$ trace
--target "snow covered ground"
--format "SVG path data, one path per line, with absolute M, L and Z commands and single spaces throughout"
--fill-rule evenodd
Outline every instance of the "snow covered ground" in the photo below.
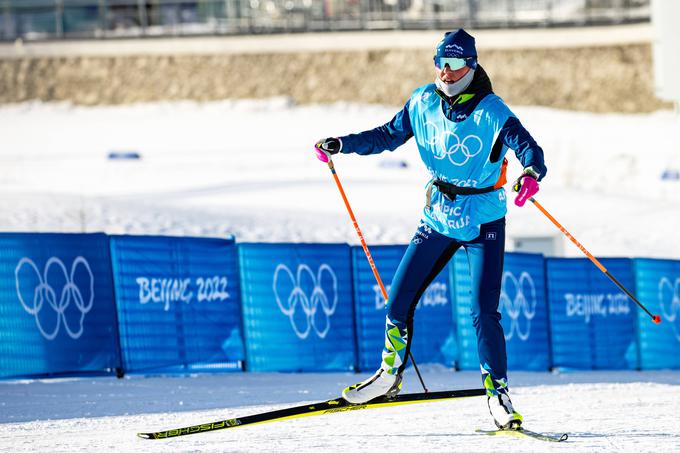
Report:
M 315 139 L 368 129 L 388 121 L 396 111 L 394 107 L 347 104 L 297 106 L 283 98 L 264 101 L 228 101 L 204 104 L 189 102 L 90 108 L 58 104 L 27 103 L 0 107 L 0 192 L 0 231 L 45 231 L 220 236 L 233 233 L 240 241 L 285 241 L 358 242 L 328 170 L 311 155 Z M 598 115 L 519 106 L 515 111 L 544 148 L 549 171 L 538 198 L 594 255 L 680 258 L 677 228 L 680 218 L 680 180 L 662 179 L 664 172 L 680 171 L 680 153 L 676 136 L 680 126 L 680 116 L 664 111 L 649 115 Z M 371 157 L 341 156 L 335 159 L 337 170 L 369 244 L 407 243 L 416 227 L 424 199 L 423 186 L 428 179 L 413 142 L 393 152 Z M 562 236 L 532 205 L 518 210 L 510 203 L 508 237 Z M 143 159 L 136 161 L 113 161 L 106 159 L 110 151 L 138 151 Z M 563 248 L 566 256 L 581 256 L 579 250 L 567 242 Z M 509 177 L 518 174 L 519 167 L 512 156 Z
M 206 104 L 180 103 L 90 108 L 32 103 L 0 107 L 0 231 L 94 232 L 212 236 L 235 235 L 239 241 L 308 241 L 356 243 L 356 238 L 327 167 L 315 160 L 311 150 L 315 139 L 372 128 L 389 120 L 396 108 L 348 104 L 296 106 L 284 98 L 265 101 L 228 101 Z M 344 413 L 249 427 L 165 441 L 146 441 L 135 437 L 135 433 L 239 416 L 337 396 L 341 388 L 362 377 L 349 374 L 229 374 L 176 377 L 66 379 L 0 382 L 0 451 L 314 451 L 546 451 L 680 451 L 680 372 L 592 372 L 567 374 L 511 373 L 514 401 L 532 430 L 570 433 L 570 442 L 558 445 L 475 434 L 475 428 L 492 428 L 483 398 Z M 518 106 L 515 111 L 545 149 L 549 173 L 537 198 L 595 255 L 680 258 L 677 230 L 680 219 L 680 180 L 662 179 L 662 174 L 680 171 L 680 151 L 677 140 L 680 118 L 669 111 L 648 115 L 597 115 Z M 395 152 L 372 157 L 339 156 L 335 165 L 369 244 L 407 242 L 415 229 L 422 206 L 426 176 L 412 142 Z M 510 204 L 509 238 L 558 235 L 553 226 L 531 205 L 519 210 Z M 436 367 L 427 369 L 425 378 L 433 390 L 480 386 L 478 373 L 454 373 Z M 137 161 L 107 160 L 110 151 L 138 151 L 143 157 Z M 404 391 L 419 391 L 416 377 L 410 374 Z M 564 245 L 565 256 L 581 256 L 569 242 Z M 513 160 L 510 177 L 520 170 Z
M 549 444 L 535 440 L 485 436 L 474 429 L 493 429 L 484 397 L 366 410 L 296 419 L 165 440 L 146 440 L 135 437 L 137 432 L 166 429 L 258 413 L 336 397 L 344 386 L 364 376 L 342 373 L 314 374 L 273 374 L 239 373 L 174 377 L 150 377 L 62 379 L 0 382 L 0 452 L 40 451 L 79 452 L 105 451 L 298 452 L 324 451 L 371 452 L 455 451 L 494 452 L 566 451 L 573 452 L 611 451 L 671 452 L 680 450 L 680 432 L 677 409 L 680 405 L 680 372 L 592 372 L 559 374 L 519 372 L 510 374 L 515 404 L 524 416 L 527 427 L 547 433 L 569 433 L 569 440 L 562 444 Z M 431 390 L 479 387 L 480 379 L 477 372 L 455 372 L 438 367 L 425 367 L 424 378 Z M 419 384 L 414 372 L 407 371 L 404 392 L 420 391 Z

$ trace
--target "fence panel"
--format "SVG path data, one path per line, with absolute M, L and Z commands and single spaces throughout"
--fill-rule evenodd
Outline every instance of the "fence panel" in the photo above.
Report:
M 597 268 L 587 259 L 549 258 L 547 263 L 548 297 L 550 313 L 553 362 L 554 366 L 567 369 L 633 369 L 637 367 L 638 359 L 635 325 L 637 316 L 634 304 Z M 634 279 L 631 259 L 601 259 L 602 264 L 629 290 L 634 291 Z
M 355 356 L 350 249 L 347 244 L 239 244 L 239 252 L 247 365 L 247 369 L 253 371 L 334 371 L 355 369 Z
M 102 234 L 35 234 L 13 233 L 0 235 L 0 377 L 61 373 L 112 372 L 120 363 L 117 346 L 117 329 L 109 251 L 109 238 Z
M 113 236 L 110 241 L 120 325 L 121 346 L 125 369 L 129 372 L 163 368 L 167 371 L 190 369 L 240 369 L 239 362 L 244 359 L 241 326 L 240 296 L 236 248 L 233 240 L 221 239 L 142 236 Z
M 680 261 L 644 259 L 634 259 L 637 294 L 640 301 L 653 313 L 661 316 L 661 324 L 657 325 L 652 323 L 648 315 L 641 310 L 638 310 L 638 338 L 640 350 L 640 368 L 645 369 L 662 369 L 667 368 L 680 369 Z

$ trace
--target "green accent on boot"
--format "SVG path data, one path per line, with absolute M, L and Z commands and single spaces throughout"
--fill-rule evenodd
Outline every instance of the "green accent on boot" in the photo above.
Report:
M 395 326 L 387 330 L 387 333 L 394 337 L 401 338 L 401 335 L 398 328 Z
M 493 380 L 490 374 L 486 374 L 483 381 L 484 386 L 486 390 L 487 396 L 496 396 L 498 395 L 498 391 L 496 389 L 494 385 Z
M 406 344 L 404 343 L 398 342 L 394 342 L 393 345 L 395 351 L 400 351 L 406 348 Z
M 382 364 L 381 368 L 387 373 L 391 375 L 396 375 L 405 362 L 405 353 L 407 346 L 408 333 L 406 332 L 402 333 L 396 325 L 388 318 L 386 318 L 385 342 L 382 355 Z
M 390 342 L 394 349 L 398 351 L 404 349 L 406 346 L 406 344 L 400 333 L 398 328 L 395 327 L 388 330 L 387 333 L 388 336 L 391 341 Z
M 343 393 L 350 391 L 358 387 L 361 384 L 356 384 L 346 387 L 343 391 Z
M 394 369 L 394 364 L 396 356 L 396 352 L 393 352 L 383 357 L 383 362 L 389 366 L 391 370 L 393 367 Z
M 506 379 L 500 379 L 496 380 L 496 382 L 498 385 L 498 387 L 497 387 L 499 390 L 506 389 L 508 385 Z

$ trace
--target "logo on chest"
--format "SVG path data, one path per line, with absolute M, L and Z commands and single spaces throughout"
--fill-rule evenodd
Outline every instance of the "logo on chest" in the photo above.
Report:
M 438 127 L 435 123 L 428 121 L 425 125 L 425 133 L 426 131 L 425 143 L 429 146 L 434 158 L 440 160 L 448 159 L 450 163 L 456 166 L 463 166 L 467 164 L 470 159 L 480 154 L 483 148 L 483 142 L 478 136 L 471 134 L 462 138 L 453 131 L 446 130 L 440 131 Z

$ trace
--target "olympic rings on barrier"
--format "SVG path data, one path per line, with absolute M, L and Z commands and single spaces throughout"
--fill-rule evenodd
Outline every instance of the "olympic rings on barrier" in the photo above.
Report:
M 677 340 L 680 341 L 680 325 L 675 321 L 680 319 L 678 315 L 680 311 L 680 278 L 676 278 L 673 284 L 668 277 L 662 277 L 659 282 L 658 290 L 658 298 L 663 318 L 670 323 L 675 334 Z
M 66 267 L 59 258 L 51 257 L 46 263 L 42 275 L 34 262 L 26 257 L 22 258 L 15 269 L 15 280 L 17 296 L 25 311 L 34 316 L 37 327 L 43 337 L 48 340 L 53 340 L 58 334 L 62 323 L 70 338 L 77 339 L 83 334 L 84 328 L 83 324 L 85 316 L 93 307 L 94 297 L 94 276 L 86 259 L 79 255 L 74 261 L 68 274 Z M 87 274 L 89 296 L 86 301 L 80 289 L 74 282 L 74 277 L 80 266 Z M 66 313 L 72 303 L 80 314 L 77 329 L 72 329 Z M 46 327 L 44 318 L 40 316 L 43 309 L 48 307 L 56 313 L 56 321 L 52 328 Z M 54 274 L 49 271 L 53 269 L 63 274 L 63 281 L 47 280 Z M 29 301 L 23 298 L 28 294 L 33 294 Z M 29 280 L 33 272 L 35 274 L 33 282 Z M 27 269 L 28 275 L 21 271 Z M 31 283 L 37 283 L 32 289 Z M 74 313 L 71 309 L 68 313 Z M 71 319 L 75 316 L 71 315 Z
M 531 321 L 535 316 L 537 303 L 535 285 L 529 273 L 525 272 L 521 273 L 518 281 L 511 272 L 507 271 L 503 273 L 499 310 L 500 311 L 504 309 L 511 321 L 509 332 L 505 332 L 505 339 L 509 340 L 513 338 L 515 331 L 522 342 L 529 339 L 531 327 Z M 524 330 L 520 322 L 520 316 L 526 319 Z M 509 295 L 509 293 L 514 295 L 513 299 Z
M 334 313 L 338 302 L 337 287 L 337 278 L 331 267 L 323 263 L 315 276 L 307 264 L 298 265 L 296 277 L 285 264 L 279 264 L 276 268 L 273 280 L 273 288 L 277 304 L 283 314 L 287 316 L 297 337 L 305 340 L 313 330 L 319 338 L 325 338 L 330 329 L 330 318 Z M 308 280 L 312 286 L 305 289 L 311 289 L 311 294 L 306 293 L 303 287 L 303 280 Z M 318 313 L 323 313 L 324 324 L 320 327 Z M 302 315 L 295 315 L 298 308 L 302 311 Z M 327 294 L 326 290 L 332 289 L 332 295 Z M 324 283 L 331 283 L 329 287 Z M 297 324 L 305 324 L 301 327 Z
M 478 155 L 483 150 L 483 142 L 477 135 L 469 135 L 462 139 L 454 132 L 446 130 L 440 133 L 436 124 L 428 121 L 425 125 L 426 129 L 428 126 L 434 129 L 434 133 L 424 142 L 431 146 L 434 158 L 440 160 L 447 158 L 454 166 L 464 166 L 472 158 Z M 463 157 L 454 158 L 453 157 L 462 155 Z

